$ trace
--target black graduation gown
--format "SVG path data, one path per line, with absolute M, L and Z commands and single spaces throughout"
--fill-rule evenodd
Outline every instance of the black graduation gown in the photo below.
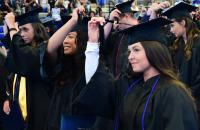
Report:
M 149 101 L 146 111 L 144 121 L 144 130 L 198 130 L 198 127 L 196 111 L 194 105 L 192 101 L 183 90 L 166 81 L 161 77 L 152 96 Z M 138 84 L 124 97 L 126 91 L 128 87 L 126 86 L 118 86 L 118 95 L 119 95 L 118 99 L 122 100 L 121 105 L 119 123 L 119 130 L 142 130 L 142 116 L 146 102 L 147 100 L 153 85 L 159 76 L 155 76 L 148 80 L 144 83 L 143 81 Z M 119 81 L 118 85 L 129 84 L 128 78 L 122 77 Z
M 8 99 L 8 97 L 6 93 L 6 78 L 7 74 L 5 68 L 4 69 L 1 65 L 0 68 L 0 129 L 3 129 L 2 125 L 3 117 L 3 104 L 6 99 Z
M 105 68 L 100 62 L 100 64 L 97 69 L 97 70 L 87 85 L 85 79 L 85 75 L 84 71 L 78 80 L 77 80 L 73 86 L 67 85 L 63 86 L 59 86 L 56 84 L 53 94 L 49 111 L 47 126 L 47 130 L 59 130 L 60 128 L 61 119 L 61 115 L 71 116 L 92 117 L 96 117 L 96 120 L 94 126 L 95 130 L 111 130 L 112 128 L 112 121 L 114 114 L 114 104 L 113 100 L 114 96 L 113 97 L 114 89 L 114 82 L 112 76 L 106 72 Z M 44 74 L 44 78 L 50 74 L 51 77 L 53 69 L 47 69 L 48 67 L 48 62 L 45 62 L 45 57 L 43 57 L 42 70 L 42 74 Z
M 2 111 L 2 107 L 4 102 L 7 97 L 6 90 L 6 79 L 7 73 L 5 69 L 6 68 L 4 68 L 0 66 L 0 107 Z
M 191 90 L 194 97 L 200 102 L 200 52 L 199 54 L 200 48 L 200 36 L 196 37 L 195 36 L 192 51 L 192 55 L 190 60 L 188 61 L 186 61 L 185 57 L 184 59 L 184 55 L 183 51 L 185 44 L 183 40 L 184 39 L 181 39 L 180 44 L 178 51 L 174 57 L 173 55 L 174 61 L 174 62 L 176 66 L 180 73 L 181 80 L 188 85 L 188 86 Z
M 104 59 L 105 59 L 106 65 L 114 75 L 115 77 L 119 76 L 120 73 L 125 73 L 127 69 L 128 63 L 128 45 L 128 41 L 129 35 L 117 32 L 113 33 L 111 33 L 105 43 L 105 44 L 102 45 L 102 51 Z
M 35 48 L 31 46 L 25 44 L 23 40 L 19 34 L 17 34 L 13 36 L 12 44 L 10 46 L 8 56 L 6 60 L 5 66 L 9 72 L 10 72 L 22 75 L 22 76 L 26 77 L 26 85 L 27 105 L 27 129 L 30 130 L 43 130 L 45 122 L 46 122 L 47 110 L 49 106 L 50 97 L 51 93 L 49 88 L 51 85 L 48 81 L 48 83 L 41 78 L 40 73 L 40 52 L 39 48 Z M 43 44 L 45 43 L 41 43 L 41 45 Z
M 195 97 L 196 101 L 197 108 L 199 116 L 199 122 L 200 120 L 200 52 L 199 54 L 200 48 L 200 37 L 198 36 L 199 37 L 194 37 L 194 41 L 193 46 L 191 52 L 192 50 L 192 55 L 190 60 L 188 61 L 184 58 L 184 54 L 183 52 L 185 44 L 182 38 L 180 41 L 179 48 L 173 59 L 176 66 L 180 73 L 180 77 L 183 82 L 186 83 L 191 90 L 194 97 Z

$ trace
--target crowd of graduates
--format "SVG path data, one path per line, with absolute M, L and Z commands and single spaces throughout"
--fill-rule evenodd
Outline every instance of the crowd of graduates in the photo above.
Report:
M 116 4 L 107 18 L 99 7 L 96 12 L 90 10 L 90 3 L 86 1 L 78 1 L 39 1 L 9 1 L 5 0 L 1 6 L 1 21 L 2 25 L 0 29 L 1 33 L 0 38 L 0 129 L 3 130 L 178 130 L 199 130 L 200 115 L 200 35 L 198 13 L 198 8 L 186 2 L 182 1 L 172 5 L 167 1 L 157 3 L 153 3 L 147 8 L 141 6 L 139 10 L 132 9 L 134 1 L 128 1 Z

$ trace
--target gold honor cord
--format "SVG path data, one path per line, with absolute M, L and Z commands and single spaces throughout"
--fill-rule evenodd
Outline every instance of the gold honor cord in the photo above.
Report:
M 27 114 L 27 108 L 26 93 L 26 78 L 21 76 L 20 79 L 21 77 L 19 84 L 19 97 L 18 98 L 19 102 L 18 100 L 20 108 L 22 113 L 23 119 L 26 120 Z M 13 96 L 15 92 L 16 81 L 17 77 L 17 74 L 15 74 L 13 85 Z

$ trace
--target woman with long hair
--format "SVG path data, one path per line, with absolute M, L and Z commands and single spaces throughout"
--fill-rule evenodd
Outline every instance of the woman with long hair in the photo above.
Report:
M 175 71 L 174 71 L 170 53 L 166 47 L 162 43 L 166 41 L 165 36 L 161 31 L 160 27 L 171 22 L 163 18 L 158 18 L 145 23 L 140 24 L 127 29 L 122 32 L 127 33 L 134 36 L 129 40 L 128 50 L 129 54 L 128 59 L 130 64 L 130 68 L 132 71 L 132 73 L 121 75 L 117 81 L 116 85 L 116 104 L 117 108 L 115 117 L 114 128 L 116 130 L 167 130 L 165 129 L 174 130 L 180 129 L 189 130 L 198 130 L 197 116 L 195 107 L 194 102 L 189 90 L 187 90 L 185 84 L 179 81 Z M 92 19 L 89 25 L 93 30 L 98 27 L 98 20 Z M 93 31 L 89 37 L 93 37 L 94 38 L 95 32 Z M 94 41 L 98 41 L 97 37 Z
M 42 130 L 44 129 L 44 124 L 46 121 L 47 114 L 46 110 L 48 110 L 51 93 L 49 89 L 51 84 L 43 80 L 40 74 L 40 48 L 45 44 L 49 37 L 44 27 L 37 16 L 38 10 L 35 10 L 19 16 L 15 18 L 13 12 L 9 13 L 5 16 L 5 22 L 8 27 L 11 43 L 8 43 L 9 49 L 7 57 L 4 64 L 5 68 L 11 73 L 15 74 L 13 78 L 9 78 L 12 80 L 12 85 L 8 87 L 12 87 L 10 95 L 14 96 L 13 97 L 13 101 L 9 102 L 12 104 L 15 100 L 19 103 L 21 115 L 23 116 L 23 120 L 24 124 L 22 127 L 31 130 L 37 129 Z M 15 112 L 14 108 L 10 110 L 11 105 L 4 103 L 4 112 L 9 113 Z M 19 129 L 15 125 L 19 125 L 18 120 L 14 120 L 17 121 L 9 123 L 8 127 L 15 127 L 11 129 Z M 15 23 L 17 20 L 19 28 Z M 18 99 L 16 93 L 18 93 L 19 98 Z M 9 118 L 9 114 L 7 115 Z
M 53 89 L 53 95 L 50 106 L 46 129 L 51 130 L 70 129 L 94 129 L 101 130 L 103 129 L 108 130 L 112 129 L 112 121 L 114 104 L 112 102 L 112 95 L 114 87 L 113 83 L 112 76 L 108 74 L 102 63 L 94 69 L 97 70 L 89 73 L 85 73 L 85 63 L 87 59 L 85 59 L 85 55 L 92 52 L 94 48 L 85 51 L 87 40 L 87 30 L 83 30 L 85 25 L 80 24 L 78 18 L 78 14 L 85 10 L 81 7 L 77 8 L 73 11 L 72 18 L 57 31 L 55 32 L 53 36 L 49 39 L 47 47 L 43 49 L 42 68 L 42 75 L 47 78 L 53 78 L 55 81 L 55 85 Z M 67 124 L 71 124 L 71 127 L 65 125 Z M 86 46 L 90 46 L 89 42 Z M 100 58 L 94 59 L 94 61 L 99 59 Z M 87 126 L 88 122 L 91 124 Z M 98 47 L 98 44 L 95 46 Z
M 192 93 L 192 94 L 196 100 L 197 110 L 198 108 L 198 113 L 200 113 L 200 65 L 200 52 L 199 54 L 200 48 L 200 31 L 195 23 L 192 19 L 190 12 L 196 10 L 196 7 L 183 2 L 181 2 L 175 6 L 172 7 L 167 11 L 164 14 L 174 22 L 171 25 L 171 32 L 176 36 L 176 40 L 175 41 L 170 48 L 170 49 L 173 59 L 175 66 L 178 70 L 180 75 L 181 80 L 191 89 Z

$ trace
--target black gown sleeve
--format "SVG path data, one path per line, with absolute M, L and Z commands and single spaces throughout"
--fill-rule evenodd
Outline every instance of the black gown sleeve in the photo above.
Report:
M 167 87 L 169 88 L 165 89 L 164 94 L 162 100 L 161 106 L 162 114 L 164 124 L 164 130 L 198 130 L 198 125 L 197 121 L 198 119 L 197 117 L 196 110 L 192 101 L 187 95 L 181 88 L 173 87 Z
M 191 58 L 192 58 L 191 61 L 192 66 L 191 70 L 188 71 L 192 71 L 191 76 L 188 78 L 191 78 L 190 81 L 191 86 L 189 86 L 191 89 L 194 97 L 200 101 L 200 52 L 199 54 L 200 50 L 200 37 L 196 42 L 196 47 L 193 48 L 192 51 L 193 54 Z
M 6 68 L 0 67 L 0 107 L 2 111 L 3 109 L 2 108 L 3 104 L 6 99 L 9 99 L 8 95 L 6 93 L 6 85 L 7 71 L 4 69 Z
M 59 72 L 60 72 L 62 67 L 61 62 L 56 63 L 55 65 L 51 65 L 50 60 L 47 56 L 47 51 L 46 53 L 47 45 L 48 44 L 42 44 L 40 50 L 40 73 L 42 77 L 42 78 L 49 79 L 55 78 Z
M 25 44 L 23 40 L 19 34 L 15 34 L 13 37 L 13 39 L 9 49 L 8 56 L 6 60 L 5 67 L 9 70 L 7 71 L 17 73 L 19 74 L 29 76 L 38 76 L 40 75 L 39 70 L 39 64 L 40 66 L 39 59 L 39 49 L 35 47 L 33 47 L 27 44 Z

